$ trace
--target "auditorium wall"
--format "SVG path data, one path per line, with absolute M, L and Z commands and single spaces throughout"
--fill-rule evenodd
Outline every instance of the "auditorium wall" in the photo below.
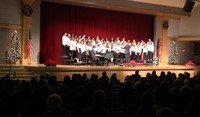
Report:
M 161 39 L 162 39 L 162 17 L 158 16 L 155 16 L 154 21 L 154 40 L 155 46 L 156 50 L 155 48 L 154 58 L 158 57 L 157 56 L 157 49 L 159 45 L 158 44 L 158 40 Z
M 180 35 L 178 36 L 187 37 L 200 37 L 200 14 L 199 16 L 200 12 L 200 3 L 196 2 L 196 6 L 193 9 L 191 13 L 191 17 L 181 17 L 180 25 L 179 29 Z
M 22 26 L 23 22 L 22 13 L 22 6 L 23 8 L 22 0 L 1 0 L 0 3 L 0 25 L 6 24 L 6 27 L 8 28 L 0 28 L 0 64 L 5 63 L 6 58 L 5 55 L 5 51 L 8 51 L 9 53 L 10 47 L 10 43 L 11 35 L 15 29 L 15 25 L 23 27 Z M 31 17 L 32 17 L 32 25 L 31 34 L 33 46 L 33 52 L 32 61 L 33 63 L 37 63 L 38 61 L 39 55 L 38 57 L 40 38 L 40 3 L 39 1 L 33 4 L 32 5 L 33 13 Z M 19 39 L 22 40 L 22 31 L 21 29 L 17 29 Z M 8 26 L 12 26 L 11 28 Z M 13 26 L 14 24 L 14 28 Z
M 177 41 L 178 56 L 178 63 L 181 64 L 186 64 L 188 61 L 193 60 L 194 60 L 195 52 L 195 44 L 196 42 L 181 41 Z
M 200 36 L 200 22 L 199 24 L 200 18 L 199 12 L 200 10 L 200 4 L 198 3 L 196 3 L 196 5 L 193 9 L 190 16 L 181 17 L 181 18 L 182 19 L 178 20 L 173 19 L 169 20 L 168 37 L 178 38 L 181 37 L 187 38 L 186 37 L 190 38 L 195 37 L 199 38 Z M 177 41 L 178 53 L 178 64 L 184 64 L 188 61 L 190 60 L 194 60 L 194 56 L 196 56 L 195 51 L 195 44 L 200 42 L 188 41 Z M 168 48 L 170 49 L 170 41 L 172 40 L 169 40 Z M 185 53 L 184 51 L 185 49 Z
M 22 23 L 22 0 L 1 0 L 0 3 L 0 23 L 14 24 L 18 24 L 21 25 Z
M 13 30 L 17 29 L 19 39 L 21 40 L 22 38 L 22 30 L 18 27 L 21 27 L 22 23 L 22 1 L 20 0 L 1 0 L 0 3 L 0 36 L 0 64 L 5 63 L 6 59 L 5 55 L 5 51 L 9 51 L 10 49 L 10 44 L 11 34 L 15 31 Z
M 35 3 L 32 5 L 33 10 L 32 19 L 32 36 L 33 50 L 32 63 L 39 63 L 39 53 L 40 49 L 39 51 L 40 43 L 40 3 L 39 1 Z

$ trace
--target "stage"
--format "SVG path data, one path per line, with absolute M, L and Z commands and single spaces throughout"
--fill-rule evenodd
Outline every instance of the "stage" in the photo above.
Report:
M 86 73 L 90 79 L 91 74 L 96 74 L 100 77 L 101 76 L 103 71 L 106 71 L 108 76 L 110 77 L 113 73 L 115 73 L 117 74 L 117 78 L 122 82 L 123 82 L 126 76 L 126 75 L 130 75 L 135 73 L 136 69 L 137 70 L 141 71 L 139 72 L 142 77 L 145 77 L 148 72 L 150 73 L 154 70 L 156 70 L 157 75 L 160 75 L 161 71 L 164 71 L 166 74 L 169 70 L 170 71 L 174 73 L 178 76 L 179 73 L 189 72 L 191 75 L 192 78 L 198 70 L 196 67 L 188 67 L 184 65 L 161 65 L 155 66 L 157 65 L 145 66 L 140 66 L 128 67 L 116 65 L 100 66 L 82 65 L 76 66 L 78 65 L 56 65 L 56 67 L 47 67 L 43 64 L 31 64 L 29 65 L 24 65 L 24 68 L 36 75 L 45 74 L 45 72 L 49 72 L 52 76 L 53 75 L 57 76 L 57 80 L 60 81 L 62 81 L 65 75 L 69 75 L 71 77 L 73 73 L 82 74 Z

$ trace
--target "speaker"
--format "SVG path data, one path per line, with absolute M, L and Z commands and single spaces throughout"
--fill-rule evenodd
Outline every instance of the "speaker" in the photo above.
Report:
M 195 2 L 191 0 L 187 0 L 184 6 L 183 10 L 186 12 L 191 12 L 195 3 Z

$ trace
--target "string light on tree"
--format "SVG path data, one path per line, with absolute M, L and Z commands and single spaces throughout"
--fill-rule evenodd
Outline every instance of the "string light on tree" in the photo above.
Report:
M 172 41 L 170 45 L 170 49 L 169 62 L 171 64 L 177 64 L 178 62 L 178 52 L 177 45 L 175 41 Z
M 10 50 L 8 56 L 10 60 L 11 61 L 15 63 L 17 61 L 21 62 L 21 45 L 20 40 L 19 40 L 17 31 L 15 30 L 11 35 L 10 46 Z

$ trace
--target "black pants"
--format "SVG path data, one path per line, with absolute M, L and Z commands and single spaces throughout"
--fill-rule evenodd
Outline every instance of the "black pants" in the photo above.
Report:
M 131 60 L 136 60 L 135 52 L 131 52 Z
M 82 60 L 82 56 L 81 52 L 77 52 L 79 51 L 75 52 L 78 53 L 76 55 L 79 60 L 81 61 Z
M 149 51 L 148 52 L 148 58 L 151 62 L 153 59 L 153 52 Z
M 64 48 L 64 55 L 69 56 L 69 46 L 65 45 Z
M 124 53 L 120 53 L 120 62 L 124 62 L 125 54 Z
M 71 59 L 75 59 L 76 55 L 76 51 L 75 50 L 71 50 Z
M 140 61 L 141 57 L 140 59 L 140 53 L 136 53 L 136 61 Z
M 125 53 L 125 62 L 130 62 L 130 53 Z
M 146 61 L 147 59 L 147 53 L 143 53 L 143 60 Z
M 115 52 L 113 53 L 114 59 L 114 63 L 118 63 L 118 60 L 119 54 Z

